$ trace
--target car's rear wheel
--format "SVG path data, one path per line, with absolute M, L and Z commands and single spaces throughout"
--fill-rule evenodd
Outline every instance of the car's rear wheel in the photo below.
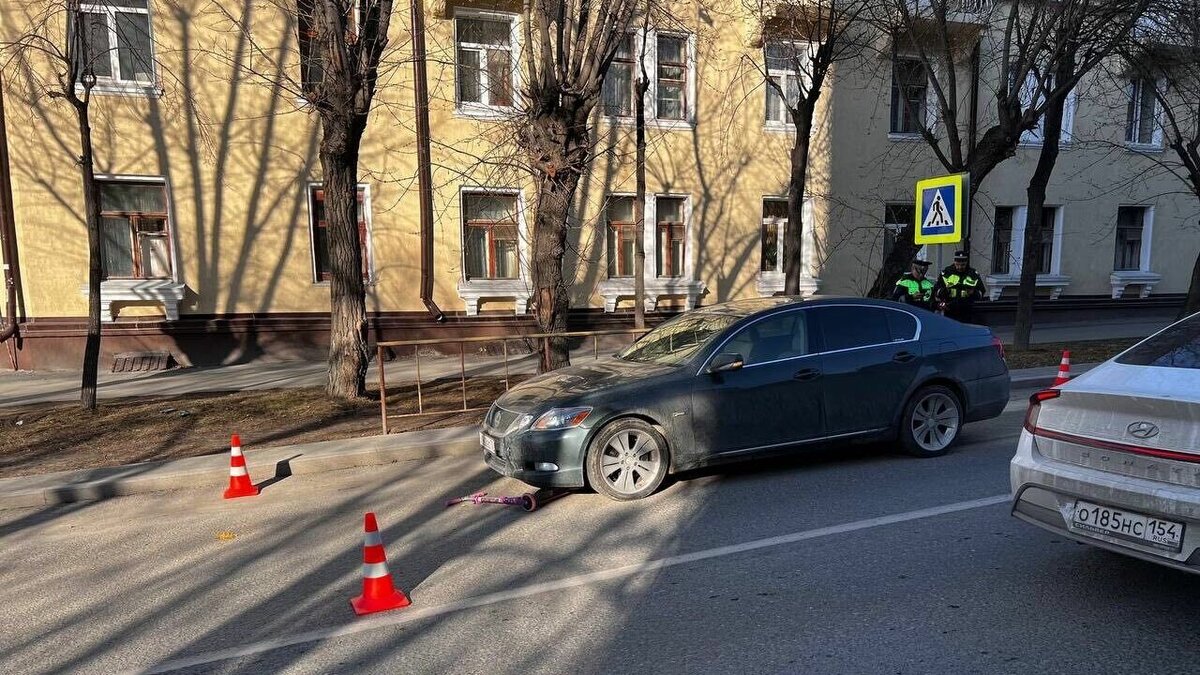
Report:
M 957 439 L 962 426 L 962 411 L 958 398 L 952 390 L 939 384 L 920 389 L 907 403 L 901 423 L 900 440 L 906 452 L 917 457 L 933 457 L 945 454 Z
M 669 467 L 669 456 L 665 440 L 651 425 L 640 419 L 628 418 L 618 420 L 605 427 L 591 444 L 585 461 L 588 480 L 591 487 L 608 498 L 621 501 L 635 500 L 648 496 L 658 489 L 667 475 Z

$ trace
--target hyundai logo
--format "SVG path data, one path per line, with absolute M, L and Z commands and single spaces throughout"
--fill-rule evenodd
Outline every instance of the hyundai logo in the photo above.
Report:
M 1140 421 L 1130 424 L 1127 428 L 1128 433 L 1132 436 L 1139 439 L 1148 439 L 1157 436 L 1159 432 L 1159 428 L 1150 422 Z

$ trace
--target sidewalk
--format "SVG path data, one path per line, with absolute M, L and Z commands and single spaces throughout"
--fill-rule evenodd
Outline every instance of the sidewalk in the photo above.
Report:
M 229 459 L 226 453 L 113 467 L 60 472 L 0 479 L 0 510 L 54 505 L 174 489 L 213 486 L 214 496 L 229 479 Z M 260 449 L 247 445 L 245 453 L 250 474 L 263 488 L 292 475 L 451 456 L 467 456 L 479 452 L 477 426 L 456 427 Z M 1023 391 L 1050 386 L 1058 372 L 1056 367 L 1011 371 L 1013 395 L 1010 405 L 1022 405 Z M 1078 365 L 1072 371 L 1076 376 L 1090 369 L 1092 365 Z
M 180 369 L 151 373 L 100 373 L 98 395 L 101 400 L 126 397 L 165 396 L 199 393 L 325 386 L 325 362 L 264 362 L 228 366 Z M 75 372 L 57 372 L 0 371 L 0 407 L 49 402 L 69 402 L 79 400 L 79 374 Z M 1147 336 L 1168 324 L 1164 321 L 1130 321 L 1124 322 L 1049 324 L 1034 329 L 1033 343 L 1052 343 L 1082 340 L 1137 338 Z M 458 376 L 459 360 L 456 356 L 421 357 L 421 381 Z M 465 361 L 468 376 L 488 375 L 504 376 L 503 360 L 495 356 L 467 355 Z M 414 382 L 416 375 L 416 361 L 409 356 L 386 364 L 387 380 L 391 386 Z M 509 374 L 534 374 L 538 363 L 533 354 L 509 358 Z M 572 352 L 573 361 L 582 362 L 594 356 L 589 344 Z M 998 327 L 994 332 L 1004 342 L 1011 343 L 1012 332 L 1010 327 Z M 368 384 L 378 381 L 378 364 L 372 363 L 367 374 Z M 620 347 L 611 344 L 606 352 L 611 353 Z

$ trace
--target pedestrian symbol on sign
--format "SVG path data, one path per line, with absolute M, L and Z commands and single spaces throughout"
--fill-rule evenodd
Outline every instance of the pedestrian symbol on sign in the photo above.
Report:
M 918 181 L 916 190 L 917 224 L 914 240 L 918 245 L 952 243 L 961 241 L 967 214 L 965 197 L 968 192 L 967 176 L 963 173 Z
M 952 199 L 954 195 L 946 195 L 942 194 L 951 192 L 950 188 L 943 187 L 926 189 L 921 230 L 924 235 L 938 235 L 951 233 L 955 231 L 954 215 L 954 207 L 948 204 L 948 198 Z

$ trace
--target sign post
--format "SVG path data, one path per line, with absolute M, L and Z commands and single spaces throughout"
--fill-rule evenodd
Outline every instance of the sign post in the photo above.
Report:
M 958 243 L 964 239 L 964 233 L 969 231 L 970 208 L 966 202 L 969 191 L 969 173 L 960 173 L 926 179 L 917 182 L 915 199 L 917 220 L 914 232 L 914 243 L 921 245 Z

